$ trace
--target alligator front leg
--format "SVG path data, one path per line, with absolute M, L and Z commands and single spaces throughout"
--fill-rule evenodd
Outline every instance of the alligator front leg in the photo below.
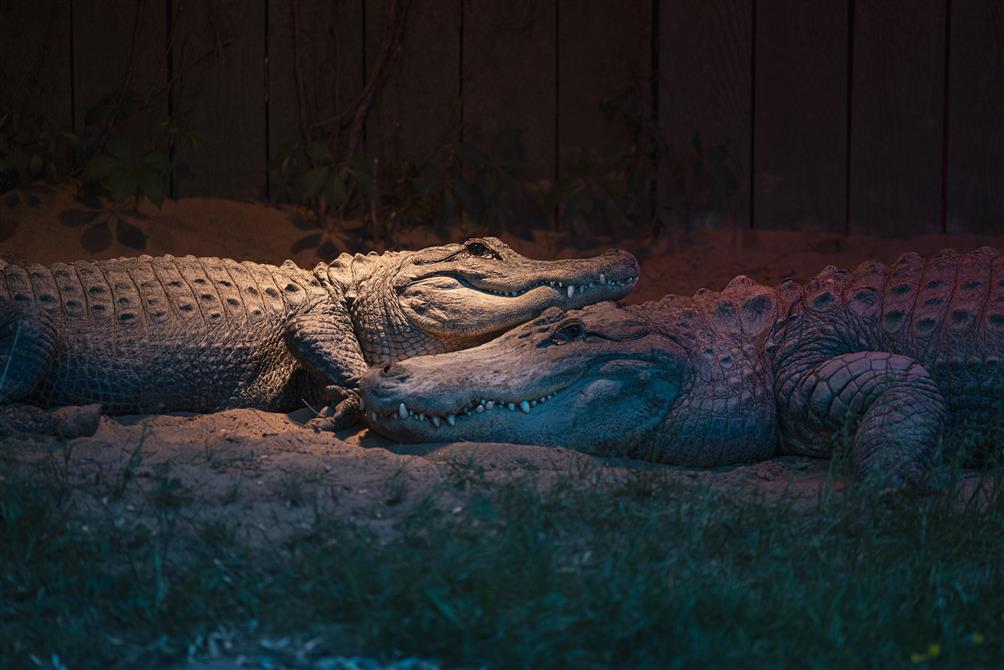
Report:
M 353 327 L 347 312 L 331 304 L 324 304 L 292 319 L 287 328 L 286 335 L 287 346 L 303 367 L 328 383 L 327 392 L 328 407 L 326 415 L 310 420 L 307 425 L 324 430 L 333 430 L 346 427 L 358 421 L 362 415 L 362 403 L 359 391 L 359 383 L 368 368 L 354 334 Z
M 51 317 L 36 304 L 23 303 L 0 303 L 0 405 L 25 400 L 41 383 L 54 359 L 56 336 Z
M 883 490 L 928 489 L 931 468 L 937 454 L 947 415 L 946 402 L 927 370 L 912 358 L 883 352 L 858 352 L 833 357 L 809 366 L 802 372 L 782 372 L 778 391 L 785 451 L 821 456 L 831 455 L 834 443 L 846 437 L 851 439 L 851 458 L 856 479 L 876 484 Z

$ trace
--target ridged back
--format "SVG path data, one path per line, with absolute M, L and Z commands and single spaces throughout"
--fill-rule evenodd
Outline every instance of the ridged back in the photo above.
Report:
M 233 319 L 244 320 L 289 314 L 325 293 L 312 273 L 289 263 L 277 266 L 215 258 L 177 257 L 168 255 L 161 257 L 144 256 L 111 260 L 20 266 L 11 264 L 0 266 L 0 301 L 37 302 L 58 319 L 80 323 L 144 322 L 152 324 L 201 322 L 207 324 Z
M 875 262 L 863 262 L 852 273 L 829 268 L 805 284 L 804 291 L 805 310 L 825 322 L 832 322 L 846 338 L 857 334 L 858 348 L 867 347 L 908 355 L 922 362 L 991 357 L 1004 345 L 1004 258 L 997 249 L 984 247 L 961 255 L 950 248 L 926 259 L 915 253 L 905 254 L 890 266 Z

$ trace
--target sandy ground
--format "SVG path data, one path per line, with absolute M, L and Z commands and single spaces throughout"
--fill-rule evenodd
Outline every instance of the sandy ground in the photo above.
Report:
M 827 480 L 828 462 L 784 457 L 752 465 L 711 470 L 692 470 L 608 461 L 561 449 L 493 444 L 394 445 L 364 429 L 324 435 L 301 427 L 304 411 L 288 415 L 237 409 L 212 415 L 167 415 L 103 418 L 95 436 L 60 442 L 49 439 L 0 441 L 0 472 L 24 471 L 87 485 L 79 507 L 119 515 L 125 523 L 153 523 L 151 500 L 175 502 L 188 520 L 241 520 L 249 537 L 270 541 L 321 516 L 358 522 L 387 533 L 413 503 L 432 494 L 444 510 L 460 503 L 443 483 L 464 468 L 477 468 L 496 478 L 532 472 L 546 481 L 576 472 L 597 471 L 614 480 L 641 471 L 658 472 L 669 478 L 736 487 L 754 495 L 794 492 L 810 504 Z M 278 263 L 289 257 L 308 268 L 319 260 L 317 241 L 323 251 L 366 251 L 358 224 L 345 223 L 336 234 L 322 234 L 302 211 L 253 203 L 201 198 L 168 201 L 160 211 L 146 203 L 138 211 L 93 209 L 75 200 L 71 189 L 5 196 L 0 203 L 0 256 L 11 262 L 49 262 L 134 255 L 138 253 L 219 256 Z M 947 246 L 966 251 L 982 244 L 1004 245 L 1004 239 L 969 236 L 926 236 L 905 241 L 814 232 L 720 230 L 679 231 L 656 241 L 596 239 L 547 231 L 518 231 L 505 240 L 525 255 L 546 258 L 590 255 L 615 246 L 633 251 L 642 263 L 642 278 L 629 303 L 658 298 L 667 292 L 690 293 L 703 286 L 718 288 L 738 273 L 772 284 L 790 278 L 803 281 L 830 263 L 848 268 L 869 257 L 889 262 L 906 250 L 928 253 Z M 466 230 L 440 235 L 429 229 L 417 229 L 398 234 L 395 248 L 416 248 L 466 236 Z

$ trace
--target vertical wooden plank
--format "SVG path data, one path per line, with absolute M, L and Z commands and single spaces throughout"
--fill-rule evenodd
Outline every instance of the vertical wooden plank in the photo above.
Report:
M 660 130 L 678 161 L 685 162 L 694 158 L 692 141 L 698 133 L 705 148 L 727 143 L 730 151 L 730 166 L 737 180 L 736 190 L 724 211 L 710 213 L 708 219 L 746 228 L 750 223 L 750 156 L 752 100 L 752 0 L 703 0 L 698 3 L 683 3 L 664 0 L 660 3 L 659 104 Z M 685 197 L 679 193 L 668 164 L 664 163 L 660 170 L 660 206 L 667 207 Z
M 573 2 L 559 2 L 558 10 L 558 177 L 568 176 L 576 164 L 583 161 L 595 163 L 610 156 L 612 151 L 622 151 L 631 140 L 626 124 L 605 120 L 601 105 L 605 99 L 624 112 L 646 118 L 651 112 L 651 2 L 647 0 L 622 0 L 614 4 L 603 0 L 577 0 Z
M 73 113 L 70 46 L 71 24 L 71 0 L 39 0 L 28 2 L 21 0 L 0 0 L 0 42 L 3 46 L 3 54 L 0 58 L 0 101 L 12 105 L 20 114 L 30 116 L 39 115 L 48 116 L 58 127 L 71 128 Z
M 501 130 L 522 129 L 527 149 L 528 168 L 532 179 L 553 179 L 555 172 L 556 45 L 554 40 L 555 32 L 556 0 L 543 0 L 536 2 L 512 2 L 508 0 L 485 0 L 477 3 L 469 2 L 464 4 L 463 39 L 463 141 L 482 148 L 490 147 L 493 139 Z
M 144 102 L 149 98 L 149 105 L 127 120 L 123 129 L 124 138 L 139 152 L 152 149 L 160 123 L 167 118 L 167 20 L 164 0 L 74 0 L 74 67 L 76 128 L 84 128 L 86 114 L 107 94 L 118 95 L 125 87 Z M 131 81 L 126 87 L 127 75 Z
M 264 55 L 265 39 L 264 0 L 209 0 L 184 3 L 174 23 L 173 72 L 181 77 L 174 88 L 174 110 L 180 121 L 202 138 L 204 143 L 193 149 L 178 149 L 177 160 L 188 169 L 175 173 L 175 190 L 178 197 L 198 195 L 253 199 L 264 199 L 266 180 L 265 76 Z
M 461 0 L 411 0 L 401 53 L 391 68 L 385 88 L 371 113 L 367 126 L 367 153 L 384 161 L 423 161 L 429 159 L 440 147 L 459 141 L 461 116 L 460 84 L 461 34 Z M 366 0 L 366 44 L 368 77 L 372 76 L 372 69 L 379 57 L 387 24 L 384 0 Z
M 269 150 L 270 157 L 278 157 L 295 145 L 304 143 L 302 126 L 312 138 L 329 138 L 337 126 L 327 126 L 310 130 L 313 125 L 331 118 L 349 107 L 362 91 L 364 79 L 363 3 L 359 0 L 345 0 L 304 2 L 295 0 L 269 0 L 269 60 L 268 64 Z M 333 149 L 337 154 L 344 143 L 336 141 Z M 297 92 L 298 68 L 303 90 Z M 274 200 L 278 189 L 273 188 L 271 194 Z M 294 34 L 294 7 L 296 30 Z
M 849 232 L 893 236 L 905 236 L 940 230 L 942 183 L 945 41 L 945 0 L 859 0 L 855 3 L 849 207 Z
M 822 0 L 815 2 L 800 0 L 759 0 L 756 5 L 754 169 L 754 224 L 756 228 L 811 229 L 843 232 L 846 224 L 848 9 L 847 0 Z
M 1004 4 L 996 0 L 954 0 L 951 4 L 950 70 L 949 77 L 949 106 L 947 224 L 948 232 L 964 232 L 986 234 L 1004 234 L 1004 100 Z

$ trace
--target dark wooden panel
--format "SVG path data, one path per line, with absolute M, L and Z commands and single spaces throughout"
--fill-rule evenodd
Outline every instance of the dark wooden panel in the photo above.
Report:
M 265 40 L 264 0 L 214 0 L 210 2 L 184 2 L 175 23 L 174 72 L 182 75 L 174 90 L 174 109 L 182 121 L 205 141 L 198 147 L 178 151 L 178 161 L 187 165 L 190 174 L 175 173 L 175 191 L 178 196 L 209 195 L 222 197 L 264 199 L 266 179 L 265 76 L 264 52 Z
M 411 0 L 407 26 L 399 57 L 389 71 L 387 83 L 371 114 L 367 129 L 367 152 L 386 161 L 423 161 L 432 156 L 439 147 L 459 141 L 461 114 L 460 89 L 460 58 L 461 0 Z M 372 76 L 373 65 L 378 62 L 387 22 L 383 0 L 366 0 L 366 44 L 368 76 Z
M 339 124 L 329 124 L 309 130 L 320 122 L 331 119 L 351 106 L 363 88 L 364 72 L 363 3 L 359 0 L 336 0 L 332 2 L 306 2 L 290 0 L 271 0 L 269 10 L 269 152 L 275 158 L 294 145 L 304 141 L 302 127 L 311 138 L 333 138 Z M 345 149 L 345 137 L 338 137 L 333 143 L 332 150 L 340 155 Z M 294 6 L 296 31 L 294 35 Z
M 164 0 L 74 0 L 74 67 L 76 124 L 78 128 L 84 127 L 86 114 L 107 94 L 119 95 L 131 91 L 140 101 L 141 108 L 124 124 L 123 135 L 138 152 L 151 148 L 160 123 L 167 118 L 167 19 Z
M 501 130 L 522 128 L 527 148 L 528 166 L 532 177 L 552 179 L 555 174 L 555 123 L 556 87 L 555 0 L 527 1 L 487 0 L 477 3 L 465 3 L 463 46 L 463 140 L 486 149 Z
M 10 102 L 20 114 L 45 114 L 61 127 L 70 127 L 72 123 L 72 107 L 70 59 L 71 10 L 69 0 L 0 0 L 0 42 L 3 46 L 0 58 L 0 101 Z
M 843 233 L 846 223 L 848 4 L 845 0 L 822 0 L 815 2 L 800 0 L 760 0 L 757 4 L 756 26 L 754 144 L 754 224 L 757 228 L 819 229 Z
M 730 150 L 730 167 L 737 180 L 736 190 L 724 211 L 710 214 L 709 220 L 748 228 L 750 221 L 750 155 L 752 99 L 752 0 L 703 0 L 697 4 L 666 1 L 660 3 L 659 104 L 660 130 L 678 159 L 684 163 L 696 156 L 691 143 L 699 132 L 704 148 L 727 143 Z M 665 163 L 660 171 L 660 205 L 666 207 L 682 197 Z
M 955 0 L 952 2 L 949 87 L 949 130 L 947 226 L 949 232 L 1004 234 L 1004 4 L 997 0 Z
M 622 111 L 645 118 L 651 112 L 651 3 L 647 0 L 622 0 L 614 4 L 604 0 L 578 0 L 574 2 L 560 2 L 558 9 L 558 176 L 567 176 L 578 161 L 593 162 L 610 156 L 612 151 L 623 151 L 631 140 L 624 123 L 610 123 L 604 117 L 600 104 L 607 98 Z
M 940 230 L 943 145 L 945 44 L 945 0 L 859 0 L 855 3 L 849 207 L 851 232 L 893 236 L 906 236 Z

